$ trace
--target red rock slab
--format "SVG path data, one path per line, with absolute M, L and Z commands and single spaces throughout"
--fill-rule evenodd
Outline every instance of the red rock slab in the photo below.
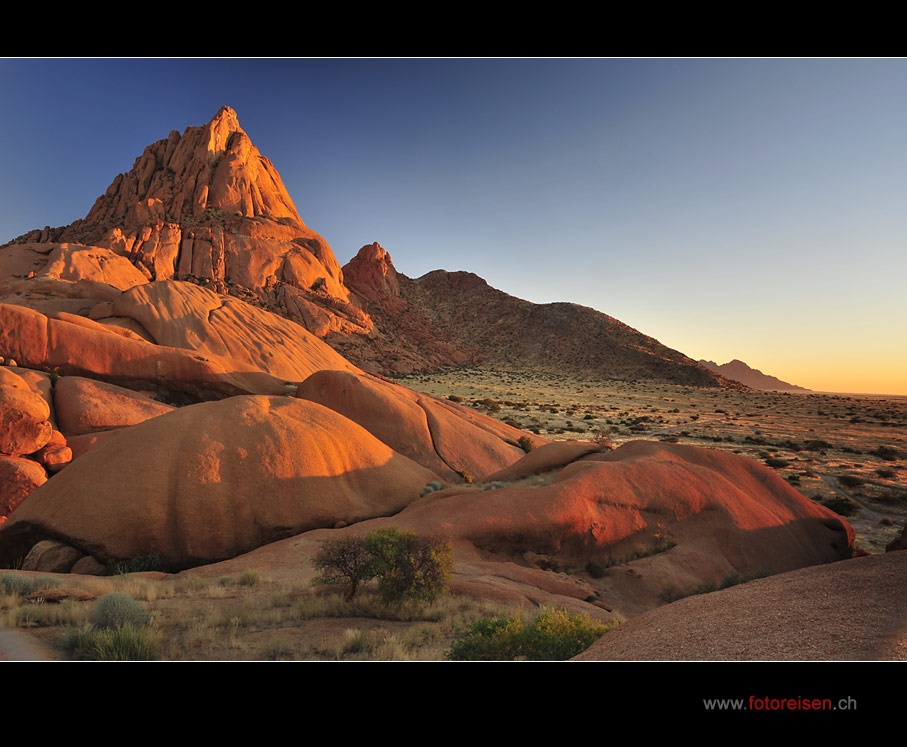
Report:
M 392 514 L 406 506 L 435 474 L 390 449 L 356 424 L 318 404 L 290 397 L 244 396 L 184 407 L 119 432 L 73 462 L 27 500 L 0 529 L 0 558 L 17 557 L 40 540 L 51 536 L 104 562 L 156 553 L 173 569 L 235 556 L 260 545 L 316 527 Z
M 601 451 L 601 447 L 594 443 L 578 441 L 556 441 L 541 446 L 532 450 L 517 462 L 502 470 L 487 476 L 486 481 L 509 481 L 562 468 L 568 464 L 587 455 Z
M 318 402 L 357 422 L 386 444 L 432 470 L 447 480 L 460 481 L 464 472 L 474 479 L 479 479 L 516 461 L 525 453 L 515 445 L 522 436 L 536 443 L 545 443 L 544 439 L 530 435 L 466 408 L 457 406 L 362 373 L 354 374 L 338 371 L 319 371 L 301 383 L 295 396 Z
M 172 411 L 174 407 L 151 399 L 146 396 L 125 388 L 86 378 L 66 376 L 58 379 L 55 389 L 55 410 L 61 431 L 67 436 L 81 435 L 133 425 Z
M 141 324 L 160 345 L 193 350 L 218 363 L 226 370 L 240 372 L 262 372 L 287 381 L 300 382 L 316 371 L 330 369 L 358 372 L 357 368 L 300 325 L 234 298 L 221 296 L 209 289 L 178 281 L 164 281 L 137 287 L 125 293 L 113 303 L 112 315 L 132 318 Z
M 0 352 L 27 367 L 58 371 L 59 375 L 84 375 L 121 384 L 137 385 L 156 389 L 163 384 L 173 391 L 187 392 L 195 396 L 220 396 L 253 392 L 279 393 L 285 391 L 284 382 L 262 371 L 243 372 L 223 365 L 196 352 L 152 344 L 48 317 L 34 310 L 9 304 L 0 304 Z
M 83 279 L 106 284 L 121 291 L 150 281 L 149 275 L 143 272 L 127 259 L 106 248 L 66 243 L 62 243 L 54 246 L 47 258 L 47 265 L 40 271 L 39 276 L 75 283 Z

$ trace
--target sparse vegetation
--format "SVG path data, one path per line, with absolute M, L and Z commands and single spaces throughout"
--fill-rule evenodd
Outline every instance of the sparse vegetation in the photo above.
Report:
M 613 627 L 587 616 L 574 614 L 562 609 L 546 609 L 539 613 L 533 623 L 527 624 L 523 617 L 517 614 L 506 617 L 484 618 L 474 622 L 455 640 L 447 653 L 447 658 L 453 660 L 511 661 L 516 660 L 567 660 L 584 650 Z
M 144 626 L 149 620 L 149 615 L 137 600 L 123 592 L 111 592 L 99 598 L 96 602 L 91 617 L 92 623 L 95 627 L 103 629 L 113 629 L 128 624 L 138 627 Z
M 402 531 L 395 527 L 388 527 L 362 537 L 343 537 L 325 541 L 315 556 L 314 565 L 319 572 L 316 583 L 348 585 L 346 601 L 351 601 L 360 585 L 377 578 L 379 591 L 384 603 L 397 603 L 409 600 L 430 601 L 447 590 L 452 562 L 452 544 L 437 537 L 424 537 L 410 531 Z
M 313 561 L 314 566 L 319 573 L 315 579 L 315 583 L 328 584 L 344 584 L 348 586 L 346 601 L 352 600 L 360 584 L 372 579 L 375 575 L 374 560 L 361 537 L 345 536 L 324 541 Z
M 843 487 L 852 488 L 858 487 L 864 484 L 866 482 L 862 478 L 848 474 L 838 476 L 838 481 Z
M 66 627 L 59 645 L 74 658 L 101 661 L 145 661 L 158 659 L 158 648 L 146 626 L 138 626 L 128 622 L 113 628 L 95 628 L 90 626 Z
M 452 543 L 433 537 L 422 537 L 411 531 L 402 531 L 394 527 L 388 527 L 366 536 L 363 541 L 365 550 L 372 558 L 372 567 L 382 598 L 387 602 L 409 599 L 430 601 L 447 590 L 452 564 Z
M 420 491 L 419 496 L 422 497 L 432 492 L 440 491 L 443 487 L 442 483 L 438 481 L 431 481 L 424 486 Z
M 165 571 L 163 559 L 157 554 L 147 554 L 133 558 L 114 561 L 107 565 L 106 570 L 106 575 L 119 575 L 136 572 L 159 571 Z
M 59 585 L 59 581 L 55 578 L 50 576 L 35 578 L 23 574 L 7 573 L 0 576 L 0 592 L 7 594 L 23 597 L 38 591 L 53 588 Z
M 842 496 L 836 496 L 822 500 L 822 505 L 838 514 L 842 516 L 852 516 L 858 514 L 862 507 L 860 504 L 848 497 Z

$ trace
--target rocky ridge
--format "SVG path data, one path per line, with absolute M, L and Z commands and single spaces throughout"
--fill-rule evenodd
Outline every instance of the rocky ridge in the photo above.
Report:
M 403 374 L 443 367 L 475 366 L 508 371 L 546 371 L 583 377 L 623 380 L 641 379 L 696 386 L 740 388 L 741 384 L 718 376 L 692 360 L 615 319 L 593 309 L 569 303 L 534 304 L 491 287 L 483 279 L 471 273 L 436 270 L 414 280 L 397 271 L 388 252 L 377 243 L 364 246 L 343 270 L 346 281 L 377 325 L 370 335 L 344 339 L 332 334 L 327 341 L 366 370 L 389 370 Z

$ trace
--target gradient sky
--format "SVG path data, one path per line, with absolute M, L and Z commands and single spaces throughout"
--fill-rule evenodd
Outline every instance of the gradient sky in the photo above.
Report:
M 232 106 L 253 142 L 276 165 L 306 224 L 326 237 L 342 265 L 365 243 L 378 241 L 391 253 L 398 271 L 415 278 L 433 269 L 470 270 L 501 290 L 535 302 L 569 301 L 598 309 L 690 356 L 723 363 L 735 358 L 792 383 L 823 391 L 907 394 L 907 60 L 32 60 L 0 59 L 0 243 L 43 225 L 60 226 L 84 216 L 117 173 L 128 171 L 145 146 L 175 130 L 203 124 L 224 104 Z

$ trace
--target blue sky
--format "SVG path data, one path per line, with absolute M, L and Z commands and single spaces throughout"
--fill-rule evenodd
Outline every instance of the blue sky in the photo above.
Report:
M 0 242 L 43 225 L 62 225 L 85 215 L 117 173 L 128 171 L 145 146 L 174 130 L 205 123 L 224 103 L 234 107 L 255 145 L 274 162 L 306 223 L 328 240 L 342 265 L 364 244 L 377 240 L 389 250 L 399 271 L 414 277 L 437 268 L 474 271 L 496 287 L 534 302 L 571 301 L 601 310 L 691 356 L 724 362 L 736 357 L 780 378 L 815 389 L 907 394 L 907 209 L 907 60 L 11 60 L 0 60 L 0 164 Z

